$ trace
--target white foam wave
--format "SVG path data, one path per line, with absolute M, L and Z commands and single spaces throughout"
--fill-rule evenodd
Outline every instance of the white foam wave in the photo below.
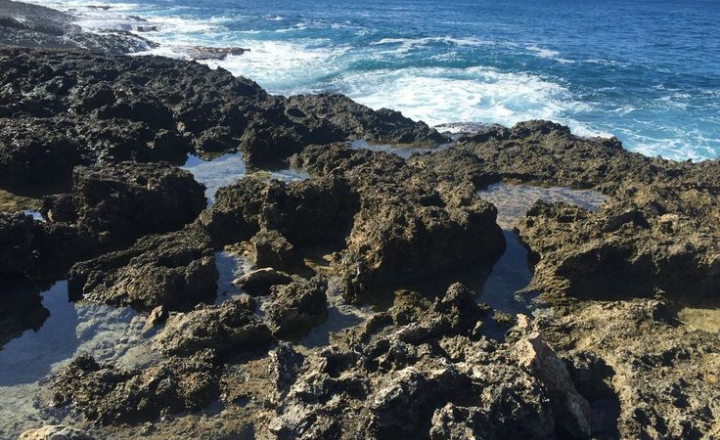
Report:
M 392 50 L 387 52 L 394 52 L 399 54 L 403 54 L 422 47 L 432 44 L 443 44 L 451 46 L 464 47 L 474 47 L 494 45 L 494 42 L 479 39 L 469 38 L 458 38 L 447 36 L 440 37 L 410 38 L 385 38 L 369 44 L 372 46 L 393 46 Z
M 477 121 L 512 125 L 520 121 L 531 119 L 549 119 L 567 124 L 580 136 L 596 136 L 609 134 L 591 129 L 572 119 L 567 115 L 592 110 L 588 105 L 577 101 L 566 88 L 549 80 L 531 74 L 501 72 L 491 68 L 475 67 L 466 69 L 422 68 L 355 73 L 340 76 L 336 82 L 338 87 L 354 99 L 373 108 L 389 107 L 402 111 L 406 116 L 424 121 L 431 125 L 461 121 Z
M 549 59 L 565 64 L 571 64 L 575 61 L 560 57 L 561 53 L 558 51 L 546 48 L 541 47 L 533 44 L 525 47 L 529 50 L 536 56 L 542 58 Z
M 249 77 L 256 81 L 271 92 L 280 93 L 289 93 L 305 91 L 310 91 L 315 87 L 318 80 L 329 75 L 336 74 L 343 70 L 344 65 L 339 58 L 349 49 L 345 47 L 313 47 L 311 43 L 249 40 L 233 41 L 233 46 L 248 47 L 251 51 L 239 56 L 229 56 L 223 60 L 210 60 L 205 63 L 213 68 L 222 67 L 230 71 L 234 74 Z

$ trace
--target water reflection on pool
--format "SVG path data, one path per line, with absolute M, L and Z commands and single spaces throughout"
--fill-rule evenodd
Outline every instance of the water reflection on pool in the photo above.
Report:
M 10 341 L 0 349 L 0 429 L 0 438 L 16 438 L 22 431 L 44 425 L 40 412 L 35 407 L 34 402 L 39 390 L 39 382 L 50 374 L 59 370 L 80 353 L 89 353 L 101 362 L 108 362 L 122 368 L 136 368 L 156 362 L 159 356 L 151 350 L 148 337 L 142 333 L 146 319 L 129 308 L 118 308 L 100 304 L 80 302 L 76 303 L 68 302 L 67 281 L 60 281 L 42 294 L 42 304 L 51 313 L 39 330 L 28 330 L 18 337 Z
M 516 224 L 537 201 L 562 202 L 582 207 L 596 212 L 608 198 L 599 192 L 588 190 L 577 190 L 561 187 L 540 187 L 521 185 L 496 184 L 479 193 L 481 197 L 494 204 L 498 210 L 498 224 L 502 227 L 506 242 L 506 251 L 495 264 L 489 277 L 480 291 L 479 300 L 486 303 L 495 309 L 514 314 L 529 314 L 532 310 L 530 301 L 534 295 L 526 289 L 532 281 L 533 274 L 528 262 L 527 251 L 519 242 L 513 229 Z
M 205 194 L 209 204 L 212 204 L 216 193 L 219 188 L 230 185 L 245 177 L 248 174 L 246 165 L 241 154 L 235 153 L 223 155 L 213 159 L 205 160 L 195 155 L 189 154 L 186 162 L 182 168 L 190 171 L 198 182 L 206 185 L 206 190 Z M 268 172 L 268 178 L 289 182 L 303 180 L 309 177 L 307 173 L 301 171 L 289 169 Z

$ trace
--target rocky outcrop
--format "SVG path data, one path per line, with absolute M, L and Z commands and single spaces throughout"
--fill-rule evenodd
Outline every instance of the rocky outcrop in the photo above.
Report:
M 254 314 L 255 305 L 254 301 L 230 300 L 218 306 L 203 305 L 190 312 L 182 314 L 172 314 L 168 319 L 163 330 L 155 339 L 155 345 L 165 353 L 172 355 L 189 356 L 206 349 L 213 349 L 219 354 L 225 356 L 239 355 L 248 352 L 256 351 L 267 347 L 271 340 L 270 330 Z
M 126 245 L 145 235 L 162 233 L 180 229 L 185 225 L 193 221 L 206 206 L 204 187 L 194 180 L 192 174 L 166 163 L 151 163 L 121 162 L 110 167 L 106 166 L 78 167 L 74 170 L 72 194 L 45 198 L 41 211 L 48 220 L 72 222 L 95 233 L 102 245 L 111 248 Z
M 31 216 L 23 214 L 10 214 L 0 213 L 0 277 L 7 278 L 31 278 L 43 280 L 53 279 L 57 274 L 68 269 L 73 262 L 93 255 L 98 249 L 97 239 L 91 231 L 65 224 L 54 224 L 36 221 Z
M 155 164 L 141 164 L 133 162 L 123 162 L 114 167 L 79 167 L 75 170 L 72 192 L 46 197 L 43 201 L 41 210 L 48 222 L 37 221 L 26 214 L 0 214 L 0 277 L 26 277 L 43 280 L 56 279 L 75 262 L 91 258 L 104 251 L 129 245 L 141 236 L 176 230 L 193 221 L 206 205 L 202 186 L 194 181 L 191 174 L 163 163 Z
M 215 204 L 201 216 L 200 221 L 219 245 L 248 240 L 261 231 L 275 231 L 297 250 L 310 246 L 324 246 L 331 249 L 341 249 L 333 265 L 348 286 L 346 293 L 349 299 L 360 300 L 366 289 L 378 286 L 397 285 L 431 276 L 448 269 L 458 269 L 477 262 L 492 263 L 504 249 L 504 239 L 496 221 L 496 209 L 477 195 L 471 184 L 442 179 L 432 172 L 406 165 L 404 160 L 394 155 L 349 149 L 341 144 L 322 147 L 310 147 L 292 160 L 296 166 L 306 168 L 315 175 L 308 180 L 288 184 L 276 181 L 266 182 L 254 179 L 246 179 L 218 191 Z M 287 254 L 290 248 L 277 236 L 273 243 Z
M 0 132 L 0 185 L 16 185 L 33 186 L 67 184 L 73 166 L 126 160 L 183 162 L 188 151 L 207 152 L 231 152 L 241 149 L 248 165 L 283 164 L 289 156 L 310 144 L 326 144 L 365 136 L 392 139 L 399 143 L 416 142 L 432 143 L 443 139 L 435 130 L 387 111 L 376 112 L 345 99 L 321 97 L 307 97 L 293 101 L 269 95 L 251 80 L 236 77 L 221 69 L 213 70 L 197 63 L 156 57 L 117 57 L 79 52 L 0 49 L 0 118 L 10 121 Z M 308 104 L 322 100 L 323 112 L 303 113 L 296 107 L 296 101 Z M 328 120 L 324 110 L 345 116 Z
M 404 116 L 399 112 L 388 109 L 373 110 L 357 103 L 344 95 L 327 93 L 313 95 L 302 95 L 290 97 L 287 104 L 287 111 L 292 117 L 302 120 L 307 119 L 308 124 L 313 124 L 315 119 L 327 120 L 343 131 L 344 137 L 348 140 L 363 140 L 374 143 L 387 144 L 437 145 L 445 142 L 449 142 L 449 138 L 432 129 L 422 122 L 418 123 Z
M 274 180 L 269 182 L 252 178 L 244 179 L 232 185 L 220 189 L 216 195 L 216 200 L 212 207 L 201 215 L 200 221 L 219 245 L 224 245 L 250 239 L 262 230 L 275 231 L 283 236 L 293 246 L 303 246 L 314 244 L 325 244 L 334 245 L 341 243 L 350 226 L 356 207 L 357 199 L 352 189 L 344 179 L 333 176 L 328 176 L 323 178 L 287 183 Z
M 720 281 L 720 243 L 712 225 L 698 219 L 679 214 L 659 214 L 635 208 L 625 209 L 613 204 L 596 213 L 565 205 L 539 202 L 528 212 L 528 216 L 518 226 L 521 238 L 533 252 L 536 263 L 535 285 L 544 292 L 556 296 L 568 295 L 588 299 L 622 299 L 663 295 L 690 303 L 706 303 L 718 300 L 716 287 Z
M 74 360 L 53 379 L 50 385 L 52 391 L 51 404 L 55 406 L 72 405 L 88 419 L 101 425 L 130 424 L 152 421 L 161 416 L 169 416 L 180 412 L 198 410 L 208 405 L 219 397 L 220 389 L 219 382 L 222 368 L 218 366 L 214 353 L 209 349 L 185 358 L 172 357 L 156 366 L 143 371 L 119 369 L 109 365 L 100 364 L 88 355 L 82 355 Z
M 617 139 L 583 138 L 571 134 L 567 127 L 544 121 L 527 121 L 510 128 L 490 126 L 476 134 L 463 136 L 453 149 L 411 158 L 410 162 L 418 167 L 434 169 L 442 175 L 454 173 L 474 182 L 478 187 L 498 181 L 517 182 L 596 189 L 611 197 L 612 201 L 596 213 L 561 205 L 537 204 L 519 226 L 521 238 L 530 249 L 536 264 L 535 284 L 543 293 L 588 298 L 629 298 L 660 294 L 684 301 L 706 303 L 714 301 L 718 272 L 718 215 L 715 207 L 720 200 L 720 166 L 717 161 L 679 163 L 658 158 L 650 158 L 624 150 Z
M 267 307 L 267 319 L 269 327 L 275 337 L 283 339 L 291 339 L 301 337 L 314 327 L 324 322 L 328 317 L 326 292 L 328 287 L 326 278 L 317 276 L 308 281 L 295 281 L 286 285 L 272 286 L 271 291 L 271 300 Z
M 76 20 L 72 15 L 37 5 L 7 0 L 1 0 L 0 5 L 0 44 L 4 45 L 37 48 L 80 49 L 103 53 L 122 54 L 145 51 L 158 45 L 129 32 L 116 31 L 99 33 L 82 32 L 81 28 L 72 22 Z
M 593 431 L 606 438 L 711 438 L 718 433 L 717 422 L 720 412 L 716 404 L 720 396 L 717 385 L 720 347 L 716 334 L 696 330 L 679 321 L 672 309 L 672 305 L 658 300 L 637 299 L 626 301 L 585 301 L 563 307 L 557 317 L 546 324 L 543 333 L 549 343 L 557 349 L 570 367 L 571 376 L 579 392 L 589 400 L 593 411 Z
M 149 311 L 161 305 L 171 310 L 187 310 L 202 302 L 212 302 L 217 293 L 218 272 L 210 239 L 200 229 L 189 227 L 183 230 L 162 235 L 153 235 L 142 238 L 133 246 L 125 250 L 109 253 L 94 259 L 74 265 L 69 274 L 69 293 L 72 300 L 83 299 L 119 306 L 126 305 L 142 311 Z
M 345 239 L 347 249 L 343 252 L 341 265 L 349 284 L 348 298 L 359 299 L 365 290 L 374 286 L 406 283 L 436 274 L 449 269 L 459 269 L 476 262 L 492 263 L 504 251 L 504 239 L 496 221 L 496 209 L 479 197 L 470 183 L 446 179 L 431 171 L 406 164 L 403 159 L 390 154 L 350 149 L 337 145 L 328 147 L 310 147 L 294 159 L 296 164 L 320 175 L 338 175 L 347 181 L 358 196 L 358 207 L 352 222 L 352 227 Z
M 533 344 L 524 336 L 514 344 L 499 344 L 478 334 L 473 318 L 488 312 L 478 304 L 466 302 L 473 294 L 461 285 L 455 285 L 428 311 L 410 302 L 389 311 L 389 315 L 408 320 L 394 329 L 370 322 L 354 336 L 350 335 L 351 351 L 333 347 L 319 348 L 304 356 L 282 345 L 271 358 L 270 370 L 273 389 L 268 402 L 274 409 L 274 417 L 261 428 L 259 439 L 316 438 L 390 439 L 405 436 L 419 439 L 454 438 L 554 438 L 558 430 L 574 422 L 587 422 L 585 413 L 574 419 L 556 409 L 547 394 L 552 387 L 546 367 L 551 364 L 567 377 L 567 372 L 550 348 L 535 352 L 529 364 L 526 350 L 517 349 L 524 343 Z M 403 342 L 401 335 L 412 332 L 411 327 L 424 326 L 437 319 L 445 319 L 423 338 Z M 581 402 L 571 383 L 562 385 Z M 414 317 L 425 316 L 425 324 L 418 323 Z

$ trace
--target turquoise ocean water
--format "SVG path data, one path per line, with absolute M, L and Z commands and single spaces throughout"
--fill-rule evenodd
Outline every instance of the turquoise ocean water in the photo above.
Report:
M 183 46 L 195 45 L 248 47 L 252 52 L 209 63 L 252 78 L 273 93 L 286 94 L 325 91 L 340 92 L 374 108 L 391 107 L 432 124 L 455 122 L 498 122 L 506 125 L 532 118 L 545 118 L 567 124 L 579 135 L 616 135 L 630 150 L 682 160 L 716 158 L 720 152 L 720 1 L 716 0 L 448 0 L 327 0 L 259 1 L 237 0 L 144 0 L 132 3 L 109 0 L 34 0 L 45 5 L 78 13 L 86 29 L 120 28 L 131 29 L 138 24 L 135 15 L 148 20 L 158 30 L 142 34 L 165 45 L 152 53 L 184 58 Z M 109 10 L 87 7 L 109 4 Z

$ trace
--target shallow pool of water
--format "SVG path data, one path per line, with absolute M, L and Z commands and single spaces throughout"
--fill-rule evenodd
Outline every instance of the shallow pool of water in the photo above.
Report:
M 528 314 L 532 312 L 531 300 L 536 295 L 528 289 L 533 276 L 527 257 L 527 251 L 519 242 L 513 228 L 517 223 L 538 200 L 553 202 L 562 202 L 596 211 L 608 198 L 597 191 L 585 190 L 575 190 L 563 187 L 540 187 L 520 185 L 496 184 L 479 193 L 481 197 L 494 204 L 498 210 L 497 224 L 502 227 L 506 242 L 506 251 L 496 263 L 480 291 L 479 300 L 488 304 L 494 309 L 503 311 L 515 315 L 519 313 Z
M 205 194 L 209 204 L 212 204 L 218 189 L 232 184 L 248 175 L 247 168 L 241 154 L 237 153 L 223 155 L 213 159 L 205 160 L 195 155 L 189 154 L 186 162 L 182 168 L 190 171 L 198 182 L 206 185 L 206 190 Z M 298 170 L 288 169 L 268 172 L 268 179 L 277 179 L 286 182 L 305 180 L 310 176 L 306 173 Z
M 376 152 L 384 152 L 394 154 L 405 159 L 407 159 L 414 154 L 419 154 L 431 152 L 436 152 L 444 150 L 448 148 L 453 144 L 450 143 L 444 144 L 434 147 L 414 147 L 398 145 L 380 144 L 373 144 L 363 140 L 350 142 L 350 147 L 354 149 L 364 149 Z
M 68 301 L 67 282 L 60 281 L 42 294 L 42 304 L 51 314 L 38 330 L 27 330 L 20 336 L 8 342 L 0 351 L 0 439 L 15 439 L 22 431 L 44 425 L 42 415 L 34 405 L 39 389 L 39 382 L 64 366 L 81 353 L 89 353 L 102 362 L 107 362 L 122 368 L 136 368 L 156 362 L 159 356 L 151 350 L 148 335 L 143 332 L 146 319 L 129 308 L 117 308 L 101 304 L 80 302 L 74 303 Z

